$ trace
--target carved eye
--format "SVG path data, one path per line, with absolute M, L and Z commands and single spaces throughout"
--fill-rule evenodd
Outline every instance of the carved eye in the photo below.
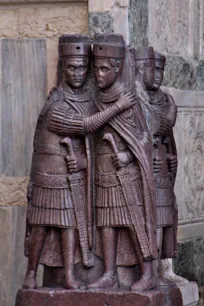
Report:
M 101 71 L 105 73 L 109 71 L 110 70 L 106 67 L 101 67 Z
M 75 69 L 75 67 L 71 65 L 70 65 L 66 68 L 70 71 L 74 71 Z

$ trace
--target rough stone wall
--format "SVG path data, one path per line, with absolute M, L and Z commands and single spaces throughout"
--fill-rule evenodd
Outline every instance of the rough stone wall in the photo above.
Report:
M 88 30 L 88 13 L 86 1 L 64 1 L 57 3 L 51 3 L 52 1 L 39 1 L 40 4 L 25 1 L 16 1 L 19 5 L 9 5 L 0 6 L 0 37 L 13 38 L 46 38 L 47 44 L 47 55 L 48 61 L 47 65 L 48 83 L 48 90 L 52 87 L 55 82 L 55 70 L 57 54 L 57 40 L 60 35 L 68 33 L 86 34 Z
M 123 35 L 129 44 L 129 31 L 128 14 L 129 0 L 102 0 L 104 1 L 89 0 L 89 31 L 92 35 L 96 33 L 107 32 L 111 33 L 112 32 L 118 33 Z

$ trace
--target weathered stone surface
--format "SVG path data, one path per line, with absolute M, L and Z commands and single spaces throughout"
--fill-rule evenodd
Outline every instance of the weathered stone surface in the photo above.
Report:
M 178 236 L 177 234 L 178 241 L 188 240 L 197 237 L 202 237 L 204 232 L 204 222 L 196 222 L 194 223 L 180 224 L 178 228 Z M 182 219 L 180 222 L 182 223 Z
M 68 3 L 64 4 L 62 3 L 35 5 L 22 8 L 18 10 L 18 33 L 19 37 L 47 37 L 47 86 L 48 92 L 56 83 L 56 65 L 58 54 L 58 38 L 60 35 L 72 33 L 73 34 L 87 34 L 88 30 L 88 16 L 87 3 L 75 2 L 77 3 Z
M 113 24 L 114 20 L 110 12 L 94 12 L 89 14 L 89 32 L 92 36 L 96 33 L 112 33 L 114 32 L 114 28 Z
M 115 33 L 123 35 L 124 38 L 127 44 L 129 45 L 129 39 L 130 41 L 129 32 L 129 22 L 128 15 L 129 11 L 128 8 L 128 1 L 119 1 L 122 2 L 127 2 L 127 3 L 118 3 L 112 8 L 111 13 L 113 17 L 114 21 L 113 26 L 114 24 L 114 31 Z
M 44 37 L 53 38 L 53 37 L 68 33 L 82 33 L 87 32 L 87 21 L 88 17 L 87 12 L 87 6 L 78 4 L 72 4 L 48 5 L 50 6 L 40 5 L 42 6 L 37 5 L 33 7 L 25 7 L 19 8 L 17 12 L 18 18 L 18 35 L 21 37 Z
M 15 301 L 16 296 L 16 292 L 22 287 L 24 276 L 26 270 L 27 260 L 24 256 L 24 237 L 25 231 L 26 207 L 16 207 L 0 207 L 0 243 L 1 247 L 0 258 L 0 306 L 13 306 Z M 41 285 L 42 283 L 42 267 L 39 268 L 38 275 L 38 284 Z
M 203 59 L 204 59 L 204 2 L 201 0 L 200 1 L 200 7 L 199 11 L 200 15 L 200 42 L 199 46 L 200 52 L 200 58 Z
M 129 22 L 130 40 L 130 44 L 135 47 L 143 47 L 148 46 L 149 43 L 148 38 L 148 0 L 137 1 L 135 0 L 130 0 L 129 11 Z
M 183 224 L 199 221 L 204 221 L 204 209 L 203 205 L 204 201 L 204 173 L 203 169 L 204 153 L 204 108 L 198 109 L 179 109 L 178 114 L 178 118 L 175 129 L 175 136 L 177 145 L 179 166 L 178 167 L 178 174 L 175 187 L 179 209 L 179 219 L 183 221 Z
M 26 199 L 27 187 L 29 178 L 27 177 L 8 177 L 2 176 L 4 177 L 0 177 L 0 206 L 23 206 L 27 204 L 27 197 Z
M 178 255 L 174 262 L 175 266 L 175 272 L 191 281 L 195 281 L 197 282 L 199 286 L 203 286 L 204 274 L 204 237 L 199 237 L 201 238 L 196 238 L 186 241 L 179 242 L 178 247 Z
M 22 6 L 4 6 L 0 8 L 1 25 L 0 30 L 0 37 L 21 37 L 37 38 L 46 37 L 50 38 L 61 35 L 67 33 L 82 33 L 87 32 L 88 22 L 88 16 L 87 5 L 84 0 L 84 3 L 64 3 L 46 4 L 42 3 L 39 7 L 39 4 Z
M 149 40 L 151 45 L 157 50 L 161 52 L 175 54 L 179 54 L 183 55 L 188 54 L 189 28 L 189 0 L 172 1 L 166 0 L 149 0 Z
M 21 2 L 26 2 L 26 5 L 18 5 L 0 6 L 0 37 L 29 38 L 46 38 L 47 44 L 47 87 L 48 91 L 55 85 L 56 77 L 56 69 L 57 53 L 58 37 L 63 34 L 69 33 L 78 34 L 88 34 L 88 10 L 87 1 L 51 1 L 40 1 L 40 5 L 37 1 L 23 1 Z M 35 4 L 30 4 L 31 2 L 35 2 Z M 56 3 L 49 3 L 54 2 Z
M 164 86 L 173 87 L 180 89 L 189 90 L 200 90 L 200 91 L 204 90 L 204 61 L 200 61 L 188 59 L 184 59 L 183 57 L 177 56 L 169 56 L 168 54 L 166 65 L 164 79 Z
M 171 88 L 167 91 L 173 96 L 178 107 L 178 113 L 176 125 L 174 129 L 174 134 L 176 142 L 178 155 L 178 171 L 176 180 L 175 189 L 179 211 L 179 220 L 180 224 L 189 224 L 193 222 L 204 222 L 204 209 L 203 205 L 204 201 L 204 170 L 203 166 L 204 160 L 204 115 L 203 92 L 197 92 L 176 90 Z
M 129 15 L 131 42 L 134 46 L 147 46 L 148 44 L 152 46 L 161 53 L 181 56 L 185 58 L 204 59 L 204 16 L 203 12 L 204 6 L 203 1 L 197 0 L 192 1 L 190 0 L 172 1 L 164 0 L 150 0 L 140 1 L 130 0 Z
M 184 306 L 190 306 L 197 305 L 198 301 L 199 301 L 199 297 L 198 286 L 196 282 L 189 282 L 185 284 L 177 284 L 177 285 L 180 290 L 182 295 L 183 305 Z
M 11 10 L 1 9 L 0 12 L 1 27 L 0 28 L 0 37 L 17 37 L 18 35 L 18 29 L 17 31 L 18 24 L 18 20 L 17 11 L 15 10 Z
M 89 0 L 89 11 L 90 13 L 95 12 L 102 12 L 111 11 L 113 7 L 119 6 L 120 7 L 128 7 L 129 3 L 129 0 L 105 0 L 101 1 Z
M 43 289 L 35 290 L 19 290 L 17 298 L 16 306 L 32 306 L 36 305 L 45 306 L 49 305 L 52 306 L 100 306 L 108 305 L 127 306 L 165 306 L 165 301 L 164 296 L 161 292 L 153 291 L 144 293 L 122 292 L 117 291 L 113 292 L 107 291 L 71 291 L 59 289 L 47 289 Z M 181 304 L 175 304 L 171 306 L 181 306 Z
M 25 176 L 30 174 L 30 169 L 33 147 L 33 136 L 38 116 L 46 100 L 46 44 L 44 39 L 27 39 L 23 40 L 13 39 L 3 39 L 0 41 L 1 47 L 1 53 L 0 58 L 2 70 L 1 70 L 0 93 L 0 116 L 1 120 L 0 139 L 1 148 L 0 155 L 0 175 L 11 176 Z

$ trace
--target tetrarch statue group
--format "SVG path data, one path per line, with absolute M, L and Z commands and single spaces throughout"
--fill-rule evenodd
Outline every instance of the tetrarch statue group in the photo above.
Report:
M 178 211 L 174 189 L 177 167 L 177 154 L 173 132 L 178 110 L 172 97 L 161 90 L 165 65 L 165 56 L 156 52 L 152 47 L 135 49 L 127 46 L 122 36 L 114 34 L 96 34 L 92 41 L 89 36 L 64 35 L 59 38 L 59 54 L 57 70 L 57 85 L 51 91 L 41 112 L 36 126 L 30 180 L 28 188 L 28 205 L 25 244 L 25 253 L 28 258 L 28 264 L 23 289 L 37 289 L 36 274 L 38 266 L 41 262 L 48 270 L 60 268 L 63 272 L 61 286 L 68 290 L 94 290 L 99 289 L 120 290 L 121 282 L 118 272 L 118 267 L 125 267 L 123 277 L 128 278 L 128 272 L 133 271 L 134 276 L 128 290 L 141 292 L 155 288 L 165 282 L 168 277 L 163 267 L 168 260 L 176 256 L 178 215 Z M 92 281 L 79 279 L 80 269 L 92 274 Z

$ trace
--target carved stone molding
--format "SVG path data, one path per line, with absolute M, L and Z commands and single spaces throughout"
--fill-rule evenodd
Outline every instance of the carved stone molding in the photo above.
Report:
M 177 122 L 174 131 L 178 154 L 178 159 L 179 163 L 178 167 L 178 171 L 175 188 L 179 210 L 179 216 L 180 224 L 184 224 L 202 222 L 204 221 L 204 170 L 203 166 L 204 162 L 204 117 L 203 92 L 197 92 L 171 89 L 167 90 L 173 96 L 178 107 L 178 113 Z
M 27 197 L 26 199 L 27 187 L 29 178 L 27 177 L 0 177 L 0 206 L 22 206 L 27 205 Z
M 179 207 L 179 218 L 183 224 L 191 222 L 197 222 L 204 221 L 204 170 L 203 166 L 204 162 L 204 108 L 192 109 L 185 108 L 180 110 L 179 108 L 177 126 L 176 124 L 175 133 L 178 151 L 179 162 L 178 175 L 176 183 L 176 190 Z

